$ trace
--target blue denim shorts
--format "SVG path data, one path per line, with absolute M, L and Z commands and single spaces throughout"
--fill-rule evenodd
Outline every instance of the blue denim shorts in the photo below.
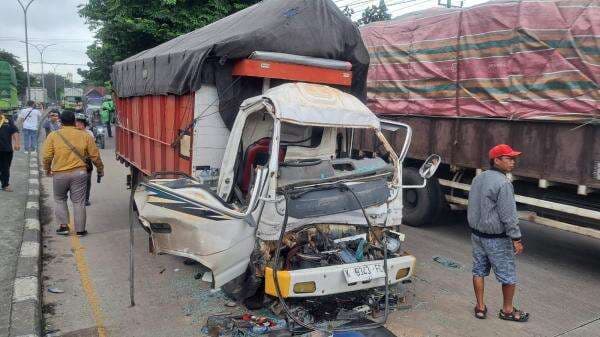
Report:
M 471 237 L 472 244 L 473 266 L 472 270 L 473 276 L 484 277 L 489 275 L 492 268 L 497 280 L 504 285 L 511 285 L 517 283 L 515 256 L 512 242 L 510 238 L 483 238 L 472 234 Z

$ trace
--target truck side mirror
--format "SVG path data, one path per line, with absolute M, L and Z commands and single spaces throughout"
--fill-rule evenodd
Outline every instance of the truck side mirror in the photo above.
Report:
M 424 179 L 428 179 L 432 177 L 434 175 L 438 168 L 441 162 L 441 158 L 440 156 L 436 154 L 432 154 L 426 159 L 420 168 L 419 171 L 420 176 Z

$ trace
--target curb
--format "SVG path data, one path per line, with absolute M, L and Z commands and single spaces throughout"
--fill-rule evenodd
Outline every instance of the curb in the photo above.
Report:
M 17 263 L 16 276 L 14 283 L 10 321 L 10 337 L 36 337 L 41 336 L 41 319 L 42 319 L 40 290 L 41 286 L 41 232 L 39 216 L 40 206 L 40 178 L 37 152 L 29 152 L 29 161 L 28 196 L 25 211 L 25 219 L 22 242 Z

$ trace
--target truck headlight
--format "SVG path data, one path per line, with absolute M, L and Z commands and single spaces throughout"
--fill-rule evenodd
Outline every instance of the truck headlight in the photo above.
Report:
M 308 281 L 310 282 L 305 282 L 295 283 L 293 289 L 294 293 L 314 293 L 316 290 L 316 285 L 314 281 Z

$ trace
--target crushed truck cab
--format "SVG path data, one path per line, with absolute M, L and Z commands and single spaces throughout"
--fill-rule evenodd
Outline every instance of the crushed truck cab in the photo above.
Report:
M 379 120 L 358 98 L 329 86 L 297 82 L 282 84 L 244 101 L 227 138 L 219 168 L 211 167 L 210 172 L 218 172 L 218 179 L 214 175 L 162 177 L 144 180 L 136 189 L 134 199 L 140 221 L 150 234 L 152 247 L 155 252 L 172 254 L 194 259 L 211 270 L 202 277 L 214 287 L 221 287 L 233 297 L 242 300 L 263 292 L 281 299 L 303 299 L 317 297 L 333 301 L 335 296 L 353 294 L 359 302 L 371 303 L 371 311 L 379 310 L 384 292 L 412 275 L 416 259 L 402 250 L 403 234 L 397 231 L 402 219 L 402 181 L 402 163 L 411 139 L 411 128 L 404 124 Z M 353 149 L 354 132 L 365 129 L 377 139 L 379 151 L 368 157 Z M 383 134 L 383 129 L 405 139 L 398 155 Z M 440 158 L 432 158 L 422 169 L 424 177 L 432 175 Z M 223 123 L 213 116 L 214 127 L 218 128 Z

